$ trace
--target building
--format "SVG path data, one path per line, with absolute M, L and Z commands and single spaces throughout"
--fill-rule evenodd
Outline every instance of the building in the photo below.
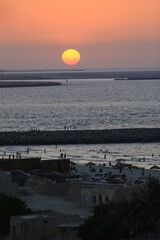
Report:
M 108 201 L 112 199 L 115 193 L 118 188 L 124 188 L 124 186 L 123 185 L 115 184 L 101 184 L 88 182 L 80 183 L 76 182 L 78 183 L 74 183 L 70 184 L 69 188 L 68 193 L 69 198 L 74 201 L 79 202 L 80 205 L 84 207 L 92 207 L 103 203 L 107 203 Z
M 47 172 L 59 172 L 65 174 L 69 174 L 70 172 L 70 159 L 65 158 L 61 158 L 59 159 L 43 160 L 42 161 L 41 165 L 41 169 Z
M 80 240 L 80 237 L 79 239 L 77 235 L 78 233 L 78 229 L 82 223 L 82 222 L 80 223 L 74 223 L 62 224 L 58 226 L 60 237 L 61 240 Z
M 52 239 L 65 240 L 63 239 L 70 240 L 76 240 L 77 238 L 77 230 L 80 225 L 83 221 L 79 216 L 75 215 L 64 215 L 56 212 L 52 212 L 47 214 L 47 213 L 43 215 L 30 215 L 16 216 L 12 216 L 10 219 L 10 230 L 9 239 L 16 240 L 46 240 Z M 65 239 L 64 237 L 65 234 Z
M 41 157 L 36 157 L 34 158 L 6 158 L 0 159 L 0 170 L 9 171 L 14 170 L 18 170 L 29 171 L 37 169 L 41 169 L 47 172 L 59 172 L 65 174 L 71 173 L 70 172 L 70 159 L 62 158 L 58 159 L 42 160 L 41 161 Z
M 35 169 L 40 169 L 41 167 L 41 157 L 37 157 L 33 158 L 5 158 L 0 160 L 0 169 L 6 171 L 14 170 L 18 170 L 29 171 Z
M 55 227 L 54 221 L 55 221 L 54 217 L 48 216 L 29 215 L 26 215 L 22 216 L 15 216 L 11 217 L 10 224 L 10 239 L 15 240 L 33 240 L 48 239 L 52 237 L 55 237 Z

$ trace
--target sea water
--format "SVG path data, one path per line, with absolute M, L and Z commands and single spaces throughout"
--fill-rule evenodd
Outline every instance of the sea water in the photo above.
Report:
M 134 165 L 138 167 L 144 167 L 148 169 L 152 166 L 156 165 L 160 167 L 160 143 L 145 143 L 141 144 L 137 143 L 130 144 L 82 144 L 76 145 L 78 144 L 72 145 L 45 145 L 13 146 L 0 146 L 0 158 L 8 158 L 10 154 L 16 156 L 16 152 L 20 153 L 22 158 L 31 157 L 41 157 L 42 160 L 59 158 L 61 153 L 66 154 L 66 157 L 78 164 L 85 164 L 90 161 L 95 163 L 99 165 L 105 163 L 108 167 L 110 160 L 114 164 L 116 163 L 116 159 L 122 158 L 128 161 Z
M 65 126 L 69 129 L 112 129 L 119 128 L 160 127 L 160 80 L 124 80 L 116 81 L 112 79 L 84 79 L 82 80 L 70 80 L 67 82 L 64 80 L 56 80 L 62 83 L 61 86 L 13 88 L 8 88 L 0 89 L 0 125 L 1 131 L 27 131 L 34 128 L 41 130 L 63 130 Z M 66 153 L 70 159 L 79 163 L 85 163 L 92 160 L 98 164 L 113 162 L 119 157 L 130 159 L 136 165 L 148 168 L 155 164 L 160 166 L 160 143 L 154 143 L 138 144 L 112 144 L 80 145 L 40 146 L 6 146 L 0 147 L 0 158 L 7 154 L 12 154 L 18 152 L 24 157 L 40 156 L 44 159 L 51 159 L 59 157 L 60 152 Z M 145 161 L 138 160 L 145 158 Z M 29 147 L 29 153 L 26 152 Z
M 60 86 L 37 87 L 13 88 L 0 88 L 0 125 L 1 131 L 26 131 L 35 128 L 42 130 L 61 130 L 66 126 L 70 129 L 104 129 L 148 127 L 160 127 L 160 80 L 121 80 L 119 81 L 103 79 L 92 79 L 90 80 L 85 79 L 81 80 L 69 80 L 68 82 L 58 80 L 63 84 Z

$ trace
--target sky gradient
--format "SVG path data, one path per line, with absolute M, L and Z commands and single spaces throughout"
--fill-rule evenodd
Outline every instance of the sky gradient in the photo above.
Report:
M 146 68 L 160 68 L 160 0 L 71 0 L 0 0 L 0 25 L 1 29 L 0 38 L 0 69 L 25 69 L 30 68 L 35 69 L 45 68 L 58 69 L 71 68 L 62 62 L 61 56 L 64 50 L 68 48 L 75 48 L 81 53 L 81 61 L 74 68 Z

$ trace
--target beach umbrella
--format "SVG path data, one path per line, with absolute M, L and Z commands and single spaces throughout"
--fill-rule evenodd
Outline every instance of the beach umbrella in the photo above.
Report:
M 155 165 L 150 168 L 151 169 L 153 170 L 160 169 L 160 167 L 159 167 L 156 165 Z
M 129 161 L 129 159 L 121 158 L 119 158 L 115 160 L 116 162 L 123 161 Z
M 76 163 L 72 161 L 70 161 L 70 165 L 76 165 Z
M 96 164 L 92 162 L 87 162 L 89 163 L 85 164 L 85 166 L 91 166 L 96 165 Z

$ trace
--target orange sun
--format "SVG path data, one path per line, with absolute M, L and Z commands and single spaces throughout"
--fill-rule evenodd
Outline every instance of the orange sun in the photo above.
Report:
M 70 65 L 74 65 L 78 64 L 78 63 L 80 60 L 80 54 L 77 50 L 73 49 L 68 49 L 64 51 L 62 55 L 62 59 L 65 64 Z

